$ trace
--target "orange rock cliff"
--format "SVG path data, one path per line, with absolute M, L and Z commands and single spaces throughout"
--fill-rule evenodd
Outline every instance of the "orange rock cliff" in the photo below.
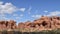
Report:
M 19 22 L 17 26 L 16 23 L 14 20 L 4 21 L 0 21 L 0 29 L 11 29 L 24 28 L 38 28 L 40 30 L 50 30 L 60 28 L 60 17 L 58 16 L 46 17 L 48 16 L 42 16 L 41 18 L 37 19 L 32 22 L 28 21 L 24 23 L 20 22 L 20 24 Z

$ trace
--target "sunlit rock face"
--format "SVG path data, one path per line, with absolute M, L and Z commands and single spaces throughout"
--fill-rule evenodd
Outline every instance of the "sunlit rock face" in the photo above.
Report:
M 20 28 L 24 28 L 25 26 L 25 24 L 21 22 L 18 24 L 18 30 Z
M 16 27 L 16 22 L 13 20 L 9 20 L 7 24 L 8 24 L 7 28 L 10 29 L 8 28 L 12 29 L 15 29 Z
M 0 29 L 15 29 L 16 27 L 16 22 L 14 20 L 10 20 L 8 21 L 0 21 Z
M 0 22 L 0 30 L 7 29 L 16 29 L 25 28 L 29 28 L 27 29 L 32 28 L 36 28 L 40 30 L 51 30 L 55 29 L 60 28 L 60 17 L 56 16 L 49 17 L 45 16 L 40 17 L 42 18 L 37 19 L 32 22 L 30 21 L 17 23 L 19 24 L 17 26 L 16 21 L 12 20 L 4 21 L 5 20 L 1 21 Z
M 25 22 L 23 26 L 22 25 L 21 26 L 19 22 L 19 26 L 23 27 L 24 26 L 26 28 L 38 28 L 40 30 L 50 30 L 60 28 L 60 17 L 56 16 L 49 17 L 45 16 L 42 16 L 42 17 L 36 20 L 35 20 L 32 22 L 29 21 Z
M 6 21 L 0 21 L 0 29 L 6 29 Z

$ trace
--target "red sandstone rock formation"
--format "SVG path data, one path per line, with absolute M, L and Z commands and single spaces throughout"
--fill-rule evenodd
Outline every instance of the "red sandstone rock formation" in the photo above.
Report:
M 39 30 L 50 30 L 58 28 L 60 28 L 60 17 L 56 16 L 51 17 L 43 16 L 39 19 L 35 20 L 32 22 L 28 21 L 25 23 L 25 27 L 28 28 L 28 27 L 31 28 L 39 28 Z M 20 26 L 21 26 L 21 25 L 20 24 Z
M 9 20 L 11 21 L 0 21 L 0 30 L 9 29 L 16 29 L 16 22 L 13 20 Z
M 25 24 L 21 22 L 18 24 L 18 30 L 20 28 L 24 28 L 25 26 Z
M 0 21 L 0 29 L 15 29 L 19 28 L 17 29 L 24 28 L 38 28 L 40 30 L 50 30 L 60 28 L 60 17 L 56 16 L 51 17 L 43 16 L 42 17 L 38 19 L 33 21 L 33 22 L 28 21 L 24 23 L 20 22 L 17 27 L 15 20 L 14 22 L 14 20 L 4 21 Z
M 8 28 L 12 29 L 15 29 L 16 27 L 16 22 L 13 20 L 12 20 L 8 21 L 7 25 L 8 24 L 7 28 L 10 29 Z

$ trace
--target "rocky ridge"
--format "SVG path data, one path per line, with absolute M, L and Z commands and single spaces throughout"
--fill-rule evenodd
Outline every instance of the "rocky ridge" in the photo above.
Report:
M 24 23 L 22 22 L 18 23 L 18 25 L 16 25 L 16 21 L 12 20 L 6 21 L 2 20 L 4 21 L 0 21 L 0 30 L 9 29 L 16 29 L 25 28 L 29 28 L 27 29 L 31 28 L 35 28 L 41 31 L 42 30 L 51 30 L 60 28 L 60 17 L 58 16 L 46 17 L 48 16 L 42 16 L 41 18 L 37 19 L 32 22 L 28 21 Z

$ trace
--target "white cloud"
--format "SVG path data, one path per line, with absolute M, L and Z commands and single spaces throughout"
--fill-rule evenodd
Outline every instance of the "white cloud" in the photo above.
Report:
M 11 15 L 14 16 L 15 20 L 17 20 L 22 19 L 20 18 L 24 15 L 22 14 L 15 14 Z
M 22 15 L 18 16 L 18 14 L 15 14 L 13 13 L 19 11 L 17 10 L 21 11 L 25 11 L 26 8 L 19 8 L 15 6 L 11 3 L 8 3 L 0 2 L 0 20 L 5 20 L 12 19 L 12 17 L 15 16 L 17 20 L 18 18 L 19 20 L 20 16 L 24 16 Z M 13 16 L 11 17 L 7 18 L 6 14 L 9 14 Z M 4 4 L 3 5 L 3 3 L 4 3 Z
M 0 5 L 4 4 L 2 3 L 4 2 L 0 2 Z
M 52 11 L 54 12 L 50 12 L 47 16 L 55 16 L 60 15 L 60 11 Z
M 0 14 L 0 20 L 6 20 L 9 19 L 4 16 L 1 16 Z
M 18 16 L 18 14 L 13 14 L 13 16 Z
M 25 11 L 25 8 L 20 8 L 19 10 L 23 12 Z
M 25 15 L 22 14 L 14 14 L 11 16 L 17 17 L 17 16 L 21 17 Z
M 31 12 L 30 12 L 32 8 L 31 6 L 30 6 L 27 11 L 28 11 L 28 14 L 31 14 Z
M 22 14 L 20 14 L 20 17 L 25 16 Z
M 49 11 L 44 11 L 46 13 Z
M 52 11 L 54 12 L 49 12 L 48 15 L 43 15 L 44 16 L 59 16 L 60 15 L 60 11 Z M 40 18 L 42 15 L 32 15 L 32 17 L 36 18 Z
M 10 3 L 6 3 L 3 5 L 2 3 L 0 6 L 0 14 L 2 14 L 6 13 L 10 14 L 16 11 L 18 9 Z
M 33 18 L 39 18 L 43 15 L 32 15 Z
M 0 14 L 5 14 L 6 13 L 11 14 L 17 11 L 17 10 L 24 11 L 25 11 L 25 8 L 18 8 L 11 3 L 7 3 L 3 4 L 3 2 L 0 2 Z
M 22 19 L 18 16 L 14 18 L 17 20 Z

